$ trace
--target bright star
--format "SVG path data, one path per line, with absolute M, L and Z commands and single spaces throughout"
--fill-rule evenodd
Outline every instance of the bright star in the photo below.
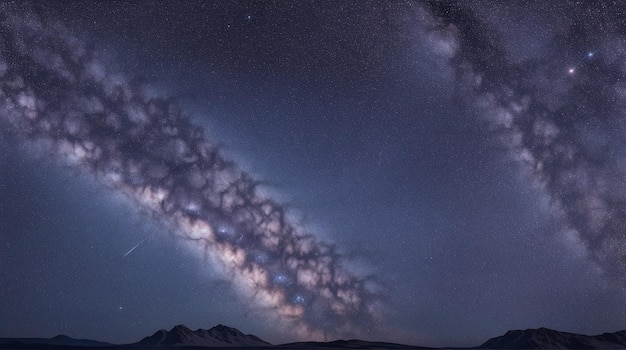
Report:
M 281 274 L 274 276 L 274 282 L 277 284 L 285 284 L 289 283 L 289 278 L 286 276 Z
M 568 69 L 568 74 L 573 75 L 575 72 L 575 68 L 572 67 Z
M 302 296 L 298 294 L 294 297 L 294 303 L 299 304 L 304 304 L 305 300 L 306 299 Z
M 588 52 L 587 55 L 588 58 L 593 58 L 594 54 L 594 52 Z

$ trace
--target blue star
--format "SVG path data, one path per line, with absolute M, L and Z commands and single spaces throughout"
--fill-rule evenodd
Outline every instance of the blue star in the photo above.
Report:
M 269 259 L 269 258 L 267 254 L 268 253 L 260 252 L 256 254 L 254 258 L 256 262 L 263 264 L 267 263 Z
M 230 225 L 224 224 L 220 224 L 218 227 L 218 234 L 222 236 L 226 236 L 230 237 L 234 235 L 235 234 L 234 230 Z
M 298 294 L 296 294 L 293 299 L 294 303 L 299 304 L 303 304 L 305 303 L 305 299 L 302 295 Z
M 289 277 L 285 275 L 281 274 L 279 274 L 274 277 L 274 283 L 279 284 L 288 284 L 290 281 Z

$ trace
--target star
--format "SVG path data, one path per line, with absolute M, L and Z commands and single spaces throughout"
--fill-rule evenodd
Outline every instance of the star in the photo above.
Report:
M 299 304 L 303 304 L 305 303 L 305 299 L 302 295 L 298 294 L 294 296 L 294 303 Z
M 552 326 L 589 332 L 621 329 L 626 311 L 623 283 L 626 240 L 620 223 L 626 220 L 626 186 L 619 181 L 626 175 L 620 156 L 624 141 L 619 132 L 621 105 L 618 97 L 626 51 L 608 49 L 621 41 L 624 31 L 618 11 L 600 3 L 534 2 L 532 7 L 493 1 L 373 1 L 362 7 L 358 2 L 254 2 L 192 2 L 131 6 L 125 3 L 61 4 L 53 1 L 31 6 L 1 1 L 0 100 L 0 228 L 0 246 L 0 271 L 11 283 L 0 284 L 0 310 L 20 314 L 2 333 L 58 334 L 58 324 L 80 336 L 86 334 L 126 343 L 164 327 L 226 321 L 273 342 L 368 337 L 434 347 L 480 343 L 508 328 Z M 91 322 L 85 324 L 76 314 L 76 303 Z M 128 46 L 116 38 L 142 37 Z M 129 312 L 118 301 L 133 303 Z M 580 325 L 566 320 L 591 320 Z
M 281 274 L 274 276 L 274 282 L 277 284 L 285 284 L 289 283 L 289 278 L 286 276 Z

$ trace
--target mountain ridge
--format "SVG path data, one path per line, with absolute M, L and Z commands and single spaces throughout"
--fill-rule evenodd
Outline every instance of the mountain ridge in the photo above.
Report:
M 194 331 L 181 324 L 173 327 L 169 332 L 163 329 L 156 332 L 151 336 L 146 337 L 132 345 L 145 346 L 191 346 L 214 347 L 219 346 L 223 347 L 236 346 L 271 346 L 271 344 L 254 335 L 243 333 L 237 329 L 225 326 L 220 324 L 207 330 L 203 329 L 198 329 Z
M 478 346 L 479 349 L 543 349 L 547 348 L 574 349 L 591 349 L 626 348 L 626 330 L 596 335 L 586 335 L 574 333 L 557 331 L 549 328 L 542 327 L 537 329 L 511 330 L 500 336 L 491 338 L 484 343 Z
M 0 338 L 0 349 L 99 349 L 158 348 L 164 349 L 171 348 L 189 348 L 200 349 L 205 348 L 256 349 L 436 349 L 436 348 L 387 342 L 367 341 L 357 339 L 322 342 L 308 341 L 274 345 L 252 334 L 245 334 L 237 329 L 220 324 L 209 329 L 198 329 L 194 331 L 180 323 L 169 330 L 162 329 L 149 336 L 143 338 L 137 342 L 128 344 L 115 344 L 86 339 L 78 339 L 63 335 L 58 335 L 52 338 Z M 552 329 L 542 327 L 537 329 L 509 330 L 503 335 L 491 338 L 480 345 L 475 347 L 455 348 L 459 349 L 542 349 L 546 348 L 557 349 L 626 349 L 626 330 L 589 336 L 575 333 L 557 331 Z
M 88 339 L 81 339 L 73 338 L 63 334 L 59 334 L 51 338 L 39 338 L 35 337 L 31 338 L 0 338 L 0 348 L 7 348 L 7 345 L 18 345 L 23 347 L 34 346 L 54 346 L 58 347 L 62 346 L 69 347 L 104 347 L 115 346 L 115 344 L 104 342 Z

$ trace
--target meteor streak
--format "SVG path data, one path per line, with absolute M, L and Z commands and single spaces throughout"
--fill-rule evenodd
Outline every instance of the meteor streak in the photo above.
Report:
M 126 253 L 125 253 L 123 257 L 125 257 L 129 255 L 131 253 L 142 244 L 150 238 L 146 238 L 139 243 L 133 247 Z
M 224 158 L 218 148 L 204 137 L 203 129 L 191 123 L 172 99 L 151 97 L 145 93 L 144 87 L 133 83 L 122 73 L 111 71 L 91 47 L 58 23 L 32 11 L 23 11 L 17 4 L 1 3 L 0 9 L 0 124 L 3 130 L 27 140 L 39 149 L 51 150 L 53 154 L 88 173 L 110 188 L 124 194 L 141 209 L 169 225 L 175 234 L 203 253 L 210 267 L 228 276 L 237 290 L 271 315 L 303 336 L 316 338 L 359 333 L 361 326 L 372 328 L 377 315 L 377 300 L 371 279 L 358 276 L 347 269 L 335 246 L 319 240 L 289 217 L 285 206 L 258 192 L 259 182 Z M 285 277 L 277 280 L 273 276 L 279 273 Z M 132 253 L 144 240 L 124 255 Z

